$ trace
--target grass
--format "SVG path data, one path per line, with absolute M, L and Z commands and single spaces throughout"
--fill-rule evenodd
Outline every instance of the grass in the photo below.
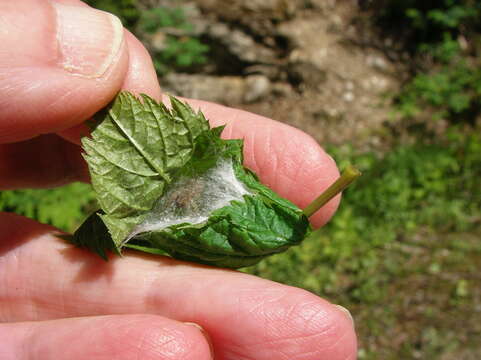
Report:
M 340 208 L 330 223 L 312 238 L 299 247 L 282 255 L 270 258 L 251 270 L 256 274 L 309 289 L 317 293 L 333 294 L 350 289 L 350 297 L 365 302 L 377 299 L 378 278 L 371 274 L 379 262 L 377 251 L 386 245 L 412 235 L 421 227 L 427 227 L 439 232 L 467 231 L 479 225 L 481 197 L 472 195 L 479 194 L 479 184 L 476 179 L 481 176 L 480 137 L 472 136 L 456 143 L 436 144 L 400 145 L 385 155 L 365 154 L 356 155 L 348 148 L 331 151 L 343 167 L 348 161 L 360 166 L 363 175 L 345 194 Z M 353 280 L 342 279 L 340 274 L 354 273 L 360 281 L 356 286 L 347 286 Z
M 35 219 L 43 223 L 49 224 L 66 231 L 72 231 L 83 221 L 87 213 L 95 209 L 95 197 L 90 185 L 82 183 L 74 183 L 69 185 L 53 189 L 33 189 L 6 191 L 0 192 L 0 211 L 13 212 Z
M 481 308 L 481 290 L 475 285 L 481 281 L 477 265 L 481 260 L 481 186 L 478 180 L 481 175 L 481 139 L 480 135 L 466 136 L 453 132 L 445 143 L 431 144 L 400 145 L 384 155 L 368 154 L 356 154 L 348 147 L 331 151 L 343 167 L 348 161 L 359 165 L 364 174 L 344 195 L 341 207 L 329 224 L 300 246 L 268 259 L 245 271 L 262 277 L 307 289 L 351 309 L 358 325 L 361 359 L 402 359 L 433 358 L 452 353 L 455 359 L 462 358 L 458 351 L 476 351 L 481 344 L 469 340 L 473 334 L 480 335 L 481 314 L 472 314 L 471 309 Z
M 350 308 L 356 321 L 361 347 L 359 359 L 475 359 L 481 348 L 479 340 L 481 333 L 479 310 L 481 306 L 481 289 L 477 285 L 481 280 L 481 276 L 476 265 L 481 262 L 481 245 L 479 241 L 481 231 L 459 232 L 440 234 L 428 228 L 421 228 L 410 236 L 387 245 L 376 252 L 379 259 L 374 276 L 379 278 L 381 273 L 385 276 L 377 282 L 381 290 L 377 298 L 368 305 L 350 298 L 348 294 L 343 293 L 335 299 Z

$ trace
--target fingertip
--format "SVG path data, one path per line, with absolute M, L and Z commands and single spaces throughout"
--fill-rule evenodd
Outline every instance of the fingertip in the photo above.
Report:
M 251 344 L 247 343 L 247 348 L 242 350 L 247 354 L 257 354 L 259 359 L 275 358 L 275 354 L 289 358 L 300 358 L 308 360 L 322 359 L 337 360 L 355 359 L 357 351 L 357 340 L 352 319 L 344 310 L 320 298 L 309 292 L 296 288 L 275 286 L 258 291 L 256 296 L 249 295 L 241 299 L 242 305 L 239 311 L 248 313 L 252 320 L 252 324 L 265 324 L 259 328 L 249 330 L 255 339 Z M 258 299 L 262 299 L 262 305 L 258 304 Z
M 156 72 L 153 65 L 151 58 L 147 50 L 138 39 L 127 30 L 125 30 L 125 37 L 129 55 L 129 61 L 127 70 L 120 89 L 118 90 L 125 90 L 133 93 L 137 95 L 142 94 L 146 94 L 155 99 L 161 99 L 161 92 Z M 86 136 L 90 133 L 89 128 L 83 123 L 59 132 L 58 133 L 61 137 L 75 144 L 80 144 L 81 137 Z
M 154 315 L 127 315 L 106 317 L 106 322 L 96 331 L 104 337 L 102 343 L 104 356 L 111 358 L 128 359 L 137 358 L 141 359 L 182 360 L 208 360 L 212 359 L 210 347 L 208 342 L 203 334 L 198 328 L 169 319 Z
M 308 150 L 308 154 L 303 156 L 305 163 L 306 172 L 302 175 L 301 181 L 308 185 L 304 193 L 298 195 L 299 199 L 298 206 L 303 209 L 305 208 L 328 188 L 341 175 L 334 159 L 309 135 L 310 140 L 304 144 L 304 149 Z M 332 199 L 309 218 L 314 227 L 321 227 L 329 221 L 337 210 L 343 195 L 339 194 Z
M 90 130 L 86 123 L 82 123 L 77 125 L 61 131 L 57 132 L 57 136 L 58 135 L 62 138 L 72 143 L 77 145 L 81 145 L 81 138 L 90 134 Z
M 126 90 L 138 95 L 144 93 L 157 100 L 161 99 L 161 92 L 156 72 L 149 54 L 143 44 L 133 35 L 128 30 L 124 30 L 129 52 L 129 67 L 122 86 L 122 90 Z
M 0 110 L 0 116 L 3 120 L 0 124 L 0 143 L 10 143 L 29 139 L 42 134 L 62 131 L 78 124 L 87 119 L 109 102 L 119 89 L 124 79 L 128 63 L 128 51 L 118 19 L 111 15 L 86 7 L 54 2 L 23 2 L 24 6 L 29 5 L 37 7 L 29 15 L 15 16 L 22 8 L 10 7 L 4 16 L 16 18 L 18 24 L 5 28 L 8 38 L 33 39 L 37 47 L 54 50 L 41 52 L 31 48 L 28 41 L 18 41 L 17 46 L 7 47 L 7 56 L 0 57 L 0 94 L 3 100 Z M 93 35 L 93 26 L 100 36 Z M 37 9 L 40 16 L 35 17 Z
M 251 149 L 247 155 L 246 161 L 255 158 L 247 163 L 247 167 L 251 164 L 257 165 L 263 181 L 281 196 L 290 200 L 302 209 L 306 207 L 332 184 L 339 176 L 339 171 L 335 162 L 316 141 L 313 137 L 298 129 L 290 126 L 272 121 L 268 124 L 269 128 L 257 132 L 251 140 L 246 142 L 247 149 Z M 340 196 L 337 196 L 316 212 L 310 219 L 311 223 L 316 227 L 324 226 L 335 213 L 340 201 Z
M 0 95 L 9 101 L 4 101 L 0 111 L 1 116 L 4 120 L 0 125 L 0 143 L 6 143 L 26 140 L 41 134 L 56 132 L 76 143 L 82 134 L 78 125 L 92 116 L 107 104 L 122 88 L 137 94 L 145 93 L 156 99 L 160 98 L 160 89 L 154 67 L 148 53 L 141 43 L 129 32 L 123 29 L 119 19 L 111 14 L 88 7 L 78 1 L 63 0 L 47 2 L 32 2 L 38 17 L 17 16 L 24 8 L 7 7 L 6 18 L 6 31 L 7 36 L 4 40 L 11 42 L 16 39 L 27 39 L 7 48 L 7 56 L 0 56 L 1 69 L 0 84 Z M 30 4 L 20 2 L 24 7 Z

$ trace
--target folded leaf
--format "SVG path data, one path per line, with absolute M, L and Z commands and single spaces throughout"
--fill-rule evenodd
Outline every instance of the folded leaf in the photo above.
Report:
M 286 250 L 290 246 L 300 243 L 310 231 L 308 219 L 299 208 L 260 183 L 254 173 L 242 167 L 243 140 L 224 140 L 220 138 L 223 127 L 211 129 L 205 117 L 177 99 L 171 98 L 172 109 L 168 109 L 147 96 L 138 99 L 123 91 L 109 107 L 95 117 L 96 124 L 90 138 L 84 138 L 82 142 L 92 181 L 101 209 L 87 220 L 71 238 L 72 243 L 87 247 L 105 258 L 105 250 L 113 250 L 119 253 L 125 247 L 155 254 L 168 254 L 175 258 L 225 267 L 237 268 L 254 264 L 266 256 Z

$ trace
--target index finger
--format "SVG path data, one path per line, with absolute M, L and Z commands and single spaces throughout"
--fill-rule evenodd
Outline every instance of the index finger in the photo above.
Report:
M 10 214 L 0 214 L 0 233 L 4 239 L 0 243 L 0 279 L 4 285 L 0 289 L 0 318 L 4 321 L 30 321 L 79 316 L 110 314 L 146 313 L 160 315 L 184 322 L 194 322 L 206 329 L 212 339 L 216 360 L 244 359 L 271 360 L 275 359 L 332 360 L 354 359 L 356 355 L 356 339 L 351 318 L 342 309 L 306 291 L 283 285 L 235 271 L 196 265 L 174 260 L 169 258 L 127 253 L 125 257 L 112 259 L 107 263 L 92 254 L 63 242 L 52 235 L 53 229 L 24 218 Z

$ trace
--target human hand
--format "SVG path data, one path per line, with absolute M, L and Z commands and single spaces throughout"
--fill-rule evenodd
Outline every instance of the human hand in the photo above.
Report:
M 216 359 L 317 359 L 355 359 L 356 340 L 351 319 L 345 311 L 308 292 L 241 273 L 132 252 L 106 262 L 81 249 L 75 248 L 58 239 L 53 228 L 13 214 L 3 213 L 0 218 L 0 359 L 170 359 L 212 359 L 212 348 Z M 77 0 L 8 0 L 0 2 L 0 144 L 0 188 L 47 187 L 77 180 L 88 180 L 85 165 L 80 155 L 79 138 L 85 131 L 81 124 L 110 101 L 120 89 L 142 92 L 160 100 L 161 94 L 150 58 L 141 44 L 109 15 L 92 10 Z M 338 176 L 336 165 L 309 136 L 293 128 L 256 115 L 200 101 L 188 100 L 195 107 L 200 107 L 215 126 L 227 122 L 224 137 L 245 139 L 245 161 L 247 166 L 257 172 L 264 183 L 303 208 Z M 335 198 L 313 218 L 314 225 L 323 225 L 334 212 L 339 202 Z M 202 325 L 202 331 L 188 322 Z

